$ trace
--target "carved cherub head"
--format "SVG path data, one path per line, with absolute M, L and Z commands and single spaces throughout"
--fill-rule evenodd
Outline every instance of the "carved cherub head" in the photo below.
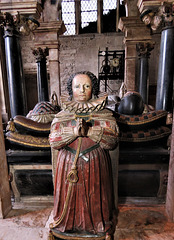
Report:
M 141 19 L 145 24 L 146 25 L 150 25 L 154 15 L 155 14 L 151 11 L 153 10 L 147 9 L 146 9 L 141 13 L 140 17 Z

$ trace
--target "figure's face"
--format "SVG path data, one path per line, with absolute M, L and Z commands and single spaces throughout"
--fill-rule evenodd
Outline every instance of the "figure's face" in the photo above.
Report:
M 88 75 L 82 74 L 80 74 L 75 76 L 72 82 L 73 98 L 75 101 L 80 102 L 85 102 L 91 99 L 92 97 L 92 84 L 91 80 Z
M 142 19 L 145 24 L 145 25 L 149 25 L 150 24 L 152 19 L 150 15 L 148 15 L 148 14 L 144 16 L 143 19 Z

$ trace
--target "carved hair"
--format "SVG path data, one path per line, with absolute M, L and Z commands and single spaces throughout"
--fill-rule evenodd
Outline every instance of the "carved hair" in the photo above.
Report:
M 99 93 L 99 89 L 98 80 L 96 76 L 92 73 L 88 71 L 82 71 L 75 73 L 70 76 L 67 82 L 67 89 L 70 96 L 70 98 L 71 100 L 73 95 L 72 86 L 72 82 L 75 76 L 80 75 L 78 74 L 83 74 L 88 76 L 91 80 L 92 84 L 92 94 L 93 94 L 95 98 L 97 98 Z

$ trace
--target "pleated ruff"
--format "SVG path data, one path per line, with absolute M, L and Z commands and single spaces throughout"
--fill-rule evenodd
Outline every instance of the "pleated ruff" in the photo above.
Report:
M 114 199 L 112 179 L 112 174 L 111 163 L 110 158 L 108 152 L 100 147 L 84 155 L 90 160 L 87 163 L 83 158 L 79 158 L 77 163 L 78 177 L 79 179 L 77 183 L 73 183 L 70 199 L 68 203 L 68 207 L 67 212 L 61 224 L 57 228 L 60 232 L 72 231 L 76 231 L 94 233 L 94 234 L 99 233 L 106 232 L 112 228 L 113 222 L 112 224 L 114 209 Z M 64 149 L 60 149 L 58 157 L 56 175 L 55 179 L 54 202 L 54 220 L 56 220 L 61 216 L 66 198 L 69 183 L 67 180 L 67 176 L 71 168 L 74 155 L 70 152 Z M 82 144 L 82 150 L 84 150 L 87 146 L 92 145 L 87 141 L 92 141 L 89 139 L 84 137 Z M 77 144 L 77 139 L 73 145 L 76 146 Z

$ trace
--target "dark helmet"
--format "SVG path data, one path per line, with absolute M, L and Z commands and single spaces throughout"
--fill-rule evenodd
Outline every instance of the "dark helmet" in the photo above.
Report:
M 144 105 L 143 100 L 140 94 L 137 92 L 131 91 L 133 92 L 127 92 L 121 100 L 119 105 L 118 107 L 118 111 L 120 114 L 131 115 L 137 115 L 142 114 L 144 109 Z

